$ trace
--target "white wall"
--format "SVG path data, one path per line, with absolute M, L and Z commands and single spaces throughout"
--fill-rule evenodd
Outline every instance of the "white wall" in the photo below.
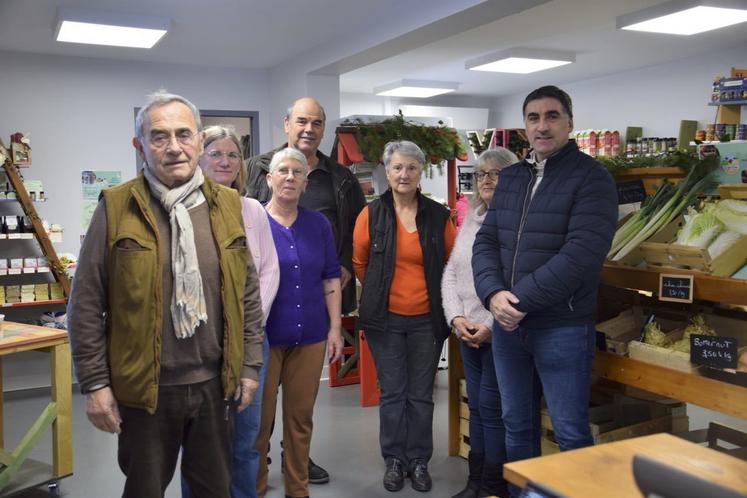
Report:
M 65 231 L 62 243 L 57 245 L 58 252 L 78 252 L 81 231 L 80 198 L 80 170 L 121 170 L 123 179 L 134 177 L 136 161 L 131 141 L 134 134 L 134 108 L 144 104 L 146 94 L 163 87 L 174 93 L 182 94 L 202 109 L 259 111 L 260 149 L 267 150 L 270 146 L 268 114 L 269 88 L 267 71 L 261 71 L 212 68 L 60 57 L 0 52 L 3 63 L 0 69 L 0 135 L 6 143 L 10 134 L 17 131 L 30 132 L 34 165 L 23 173 L 29 179 L 43 180 L 48 203 L 38 205 L 41 216 L 64 226 Z
M 716 75 L 729 75 L 730 67 L 745 67 L 747 63 L 747 43 L 728 50 L 676 60 L 669 63 L 616 74 L 600 78 L 561 85 L 574 101 L 574 124 L 576 129 L 614 129 L 624 132 L 627 126 L 643 126 L 643 136 L 678 137 L 680 120 L 698 120 L 700 129 L 715 121 L 717 107 L 709 106 L 712 82 Z M 526 93 L 498 99 L 491 111 L 490 120 L 491 126 L 507 128 L 512 127 L 523 127 L 521 108 Z

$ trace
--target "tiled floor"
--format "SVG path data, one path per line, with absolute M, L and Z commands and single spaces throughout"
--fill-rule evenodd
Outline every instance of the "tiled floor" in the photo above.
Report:
M 431 493 L 419 493 L 411 489 L 408 482 L 402 491 L 395 493 L 386 492 L 381 485 L 383 467 L 378 444 L 378 409 L 359 407 L 358 385 L 330 388 L 325 381 L 320 389 L 315 411 L 315 426 L 311 452 L 313 460 L 331 472 L 331 482 L 325 485 L 312 485 L 310 492 L 313 498 L 365 497 L 448 497 L 462 489 L 466 475 L 466 461 L 458 457 L 447 457 L 447 371 L 441 371 L 438 375 L 435 393 L 436 406 L 434 418 L 434 456 L 430 464 L 434 485 Z M 120 496 L 124 480 L 116 464 L 116 437 L 94 429 L 84 416 L 85 398 L 77 394 L 73 397 L 74 409 L 74 475 L 59 482 L 62 496 L 73 498 L 106 498 Z M 17 396 L 7 398 L 5 408 L 6 446 L 12 448 L 48 400 L 43 395 Z M 266 498 L 284 497 L 279 464 L 273 463 L 270 467 L 270 489 Z M 52 438 L 47 435 L 33 452 L 32 457 L 41 460 L 48 460 Z M 282 431 L 277 427 L 273 438 L 271 456 L 274 462 L 279 462 L 279 435 Z M 180 496 L 177 473 L 166 493 L 166 498 L 176 498 Z M 21 498 L 36 498 L 47 496 L 46 488 L 42 491 L 32 491 L 21 494 Z

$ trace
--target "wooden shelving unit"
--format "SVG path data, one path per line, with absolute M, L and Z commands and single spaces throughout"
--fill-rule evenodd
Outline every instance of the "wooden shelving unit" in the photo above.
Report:
M 639 269 L 610 263 L 606 263 L 603 268 L 601 278 L 601 283 L 612 286 L 657 293 L 659 288 L 659 273 L 694 275 L 693 299 L 698 300 L 713 301 L 737 305 L 747 305 L 747 280 L 739 280 L 722 277 L 716 277 L 700 272 L 689 270 L 662 267 Z
M 24 213 L 31 221 L 33 229 L 33 234 L 49 264 L 52 273 L 56 282 L 60 283 L 66 297 L 70 296 L 70 281 L 61 264 L 47 232 L 44 228 L 32 201 L 25 188 L 16 165 L 12 163 L 11 159 L 9 156 L 4 163 L 4 167 L 8 180 L 15 191 L 17 197 L 16 201 L 20 204 Z

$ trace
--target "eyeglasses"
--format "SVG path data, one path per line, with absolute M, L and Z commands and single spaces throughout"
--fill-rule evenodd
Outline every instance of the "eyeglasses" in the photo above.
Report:
M 279 175 L 287 177 L 291 172 L 294 178 L 300 178 L 306 176 L 306 170 L 298 168 L 291 169 L 284 167 L 276 170 Z
M 212 150 L 206 153 L 206 154 L 210 159 L 214 160 L 218 160 L 224 156 L 231 162 L 237 162 L 241 160 L 241 155 L 237 152 L 225 152 L 216 150 Z
M 490 171 L 478 171 L 474 172 L 474 176 L 477 181 L 484 181 L 488 177 L 494 181 L 497 181 L 500 175 L 500 171 L 492 170 Z
M 149 139 L 150 144 L 157 148 L 162 148 L 170 143 L 172 135 L 168 133 L 158 132 L 150 136 Z M 182 145 L 191 145 L 193 138 L 198 134 L 188 129 L 179 130 L 174 133 L 176 140 Z

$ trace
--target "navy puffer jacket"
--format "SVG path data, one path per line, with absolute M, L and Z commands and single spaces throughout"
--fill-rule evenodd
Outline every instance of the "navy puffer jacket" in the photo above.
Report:
M 500 290 L 509 290 L 521 300 L 515 307 L 528 314 L 519 325 L 531 328 L 543 328 L 594 323 L 597 290 L 601 268 L 615 232 L 618 209 L 616 187 L 609 173 L 593 158 L 581 152 L 573 141 L 569 141 L 559 152 L 547 159 L 542 179 L 533 198 L 530 191 L 537 178 L 533 166 L 525 160 L 503 170 L 488 212 L 474 243 L 472 264 L 477 294 L 487 307 L 491 296 Z

